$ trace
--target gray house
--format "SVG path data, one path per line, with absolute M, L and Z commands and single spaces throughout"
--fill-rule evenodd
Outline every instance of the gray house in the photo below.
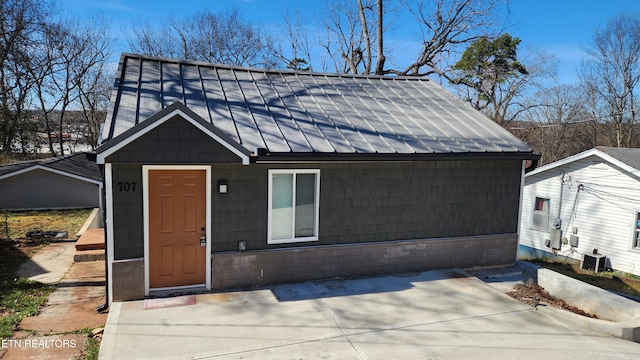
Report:
M 465 268 L 514 264 L 518 245 L 518 214 L 525 161 L 539 158 L 526 144 L 428 79 L 413 78 L 339 75 L 240 68 L 196 62 L 123 54 L 121 60 L 97 157 L 105 172 L 109 300 L 139 299 L 158 290 L 223 289 L 344 276 L 360 276 L 454 267 Z
M 78 153 L 49 159 L 19 162 L 0 166 L 0 209 L 7 210 L 71 209 L 72 208 L 92 208 L 101 207 L 102 175 L 93 155 L 85 153 Z

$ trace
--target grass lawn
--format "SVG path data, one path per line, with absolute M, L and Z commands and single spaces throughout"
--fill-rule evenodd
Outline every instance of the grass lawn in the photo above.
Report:
M 11 241 L 4 240 L 0 240 L 0 257 L 2 260 L 0 263 L 0 338 L 9 338 L 12 334 L 15 326 L 21 322 L 25 317 L 31 316 L 37 314 L 41 305 L 45 303 L 49 295 L 53 288 L 53 286 L 34 281 L 31 281 L 17 276 L 16 272 L 21 263 L 29 257 Z
M 34 240 L 28 240 L 24 239 L 26 232 L 35 228 L 43 230 L 67 230 L 71 236 L 75 236 L 86 220 L 91 210 L 30 211 L 22 212 L 0 212 L 0 334 L 0 338 L 9 338 L 12 334 L 15 327 L 26 317 L 36 315 L 41 307 L 46 301 L 54 286 L 30 280 L 17 276 L 17 268 L 46 243 L 46 239 Z
M 74 210 L 27 211 L 14 212 L 8 211 L 0 211 L 0 221 L 2 225 L 0 229 L 0 239 L 24 239 L 29 230 L 37 229 L 45 231 L 51 231 L 64 230 L 68 231 L 70 238 L 73 238 L 80 229 L 90 214 L 93 209 L 76 209 Z

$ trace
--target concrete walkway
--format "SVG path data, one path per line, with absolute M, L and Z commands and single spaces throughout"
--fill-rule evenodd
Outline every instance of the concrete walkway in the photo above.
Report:
M 112 303 L 100 352 L 100 359 L 471 359 L 640 359 L 640 344 L 592 332 L 571 323 L 562 321 L 510 298 L 498 289 L 459 270 L 423 272 L 419 274 L 350 280 L 336 280 L 277 286 L 256 290 L 197 295 L 195 305 L 144 310 L 144 301 Z
M 48 284 L 55 284 L 59 282 L 67 272 L 73 262 L 73 255 L 75 251 L 75 241 L 67 241 L 65 242 L 58 242 L 49 244 L 43 247 L 29 259 L 24 262 L 18 269 L 17 274 L 22 277 Z
M 18 268 L 18 275 L 41 282 L 56 285 L 55 289 L 50 295 L 47 302 L 38 315 L 25 318 L 21 323 L 11 339 L 6 339 L 4 346 L 0 350 L 0 359 L 5 360 L 18 359 L 22 360 L 37 359 L 76 359 L 80 357 L 88 338 L 86 334 L 78 334 L 79 330 L 94 329 L 104 326 L 108 315 L 96 313 L 96 307 L 105 302 L 105 261 L 74 263 L 75 242 L 49 243 Z

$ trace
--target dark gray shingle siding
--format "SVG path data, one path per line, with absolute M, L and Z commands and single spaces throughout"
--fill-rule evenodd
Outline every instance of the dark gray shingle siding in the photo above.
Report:
M 113 219 L 107 219 L 113 222 L 113 237 L 115 240 L 114 259 L 118 260 L 144 257 L 143 205 L 142 166 L 134 164 L 114 164 L 112 168 L 113 188 L 112 187 L 113 201 Z M 121 182 L 136 183 L 136 191 L 119 191 L 118 184 Z
M 516 233 L 517 229 L 520 183 L 521 161 L 474 161 L 355 163 L 333 163 L 295 165 L 289 164 L 255 164 L 248 167 L 237 164 L 212 164 L 212 252 L 236 251 L 239 240 L 245 240 L 249 250 L 269 249 L 313 245 L 324 245 L 416 239 Z M 302 168 L 321 169 L 320 226 L 320 241 L 311 243 L 267 245 L 267 178 L 269 169 Z M 143 257 L 142 193 L 119 193 L 114 187 L 114 231 L 116 259 Z M 121 181 L 141 181 L 142 165 L 113 164 L 113 184 Z M 221 178 L 227 181 L 229 189 L 227 194 L 219 194 L 214 187 Z
M 140 138 L 124 147 L 107 158 L 107 162 L 145 163 L 149 164 L 160 163 L 180 163 L 184 164 L 195 163 L 239 163 L 239 158 L 223 146 L 177 115 L 158 127 L 145 134 Z

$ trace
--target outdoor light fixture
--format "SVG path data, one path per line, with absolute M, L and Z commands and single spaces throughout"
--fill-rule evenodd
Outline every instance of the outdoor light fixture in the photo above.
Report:
M 227 180 L 219 180 L 218 183 L 219 189 L 219 193 L 223 194 L 227 193 L 228 189 L 227 182 Z

